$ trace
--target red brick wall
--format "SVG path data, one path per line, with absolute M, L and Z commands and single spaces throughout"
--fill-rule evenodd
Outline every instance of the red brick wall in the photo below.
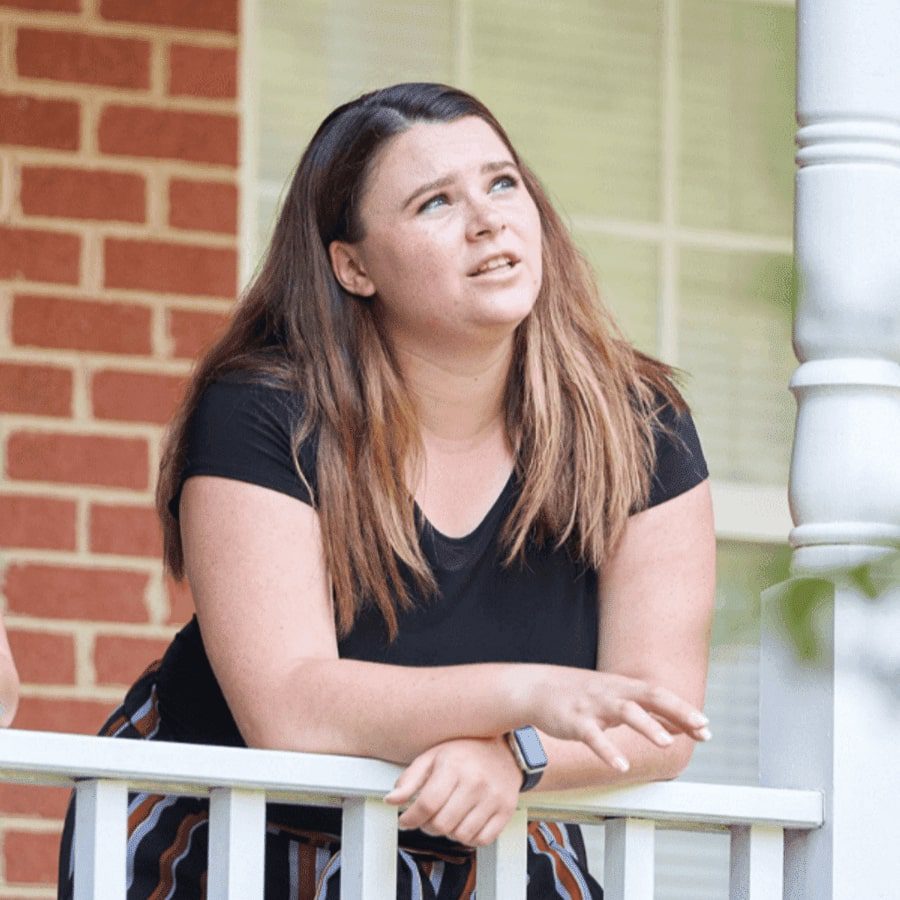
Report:
M 24 687 L 16 727 L 93 733 L 120 698 L 126 685 L 162 650 L 175 627 L 190 613 L 190 596 L 164 582 L 159 557 L 159 530 L 152 507 L 160 438 L 196 354 L 220 328 L 236 291 L 239 120 L 237 98 L 238 0 L 0 0 L 0 539 L 5 621 Z M 54 896 L 56 846 L 66 793 L 0 784 L 0 896 Z

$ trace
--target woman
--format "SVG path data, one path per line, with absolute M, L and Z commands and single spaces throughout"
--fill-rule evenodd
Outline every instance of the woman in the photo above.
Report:
M 20 683 L 18 673 L 9 643 L 8 637 L 4 623 L 0 619 L 0 727 L 11 727 L 18 706 Z
M 235 312 L 229 331 L 200 363 L 167 439 L 157 494 L 169 570 L 190 582 L 197 615 L 135 686 L 105 729 L 106 734 L 379 757 L 407 766 L 386 801 L 402 806 L 398 896 L 469 898 L 474 887 L 474 848 L 497 838 L 525 787 L 564 788 L 672 778 L 686 766 L 694 742 L 710 736 L 701 713 L 713 592 L 714 542 L 706 468 L 691 420 L 667 367 L 630 347 L 600 304 L 590 272 L 539 185 L 489 111 L 470 95 L 445 85 L 412 83 L 370 93 L 333 111 L 318 129 L 294 173 L 265 261 Z M 139 794 L 130 802 L 129 897 L 197 897 L 204 891 L 207 803 Z M 338 897 L 340 812 L 269 806 L 266 857 L 267 897 Z M 529 896 L 602 896 L 587 867 L 579 829 L 532 822 L 529 833 Z M 71 813 L 61 859 L 61 895 L 69 895 Z M 539 739 L 549 761 L 542 773 L 537 745 L 522 763 L 512 750 Z

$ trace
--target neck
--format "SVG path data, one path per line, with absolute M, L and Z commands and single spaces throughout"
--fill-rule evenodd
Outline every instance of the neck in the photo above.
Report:
M 512 355 L 512 337 L 502 344 L 467 357 L 437 358 L 408 347 L 395 347 L 398 361 L 416 404 L 423 440 L 426 445 L 434 443 L 445 446 L 470 446 L 495 436 L 505 428 L 504 413 L 504 398 L 508 373 Z

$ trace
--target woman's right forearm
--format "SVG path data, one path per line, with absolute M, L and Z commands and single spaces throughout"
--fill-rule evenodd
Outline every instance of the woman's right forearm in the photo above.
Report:
M 494 737 L 528 722 L 529 700 L 545 666 L 513 663 L 490 663 L 436 667 L 408 667 L 344 659 L 312 659 L 297 664 L 287 675 L 272 701 L 240 725 L 250 746 L 375 757 L 405 764 L 429 748 L 454 737 Z

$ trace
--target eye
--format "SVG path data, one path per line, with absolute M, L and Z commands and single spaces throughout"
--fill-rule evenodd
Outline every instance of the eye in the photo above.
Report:
M 447 200 L 446 194 L 442 193 L 434 196 L 427 201 L 419 208 L 419 212 L 423 212 L 435 207 L 434 206 L 438 200 Z
M 492 187 L 498 184 L 503 182 L 507 182 L 511 188 L 518 186 L 519 182 L 517 178 L 511 175 L 503 175 L 496 178 L 492 184 Z

